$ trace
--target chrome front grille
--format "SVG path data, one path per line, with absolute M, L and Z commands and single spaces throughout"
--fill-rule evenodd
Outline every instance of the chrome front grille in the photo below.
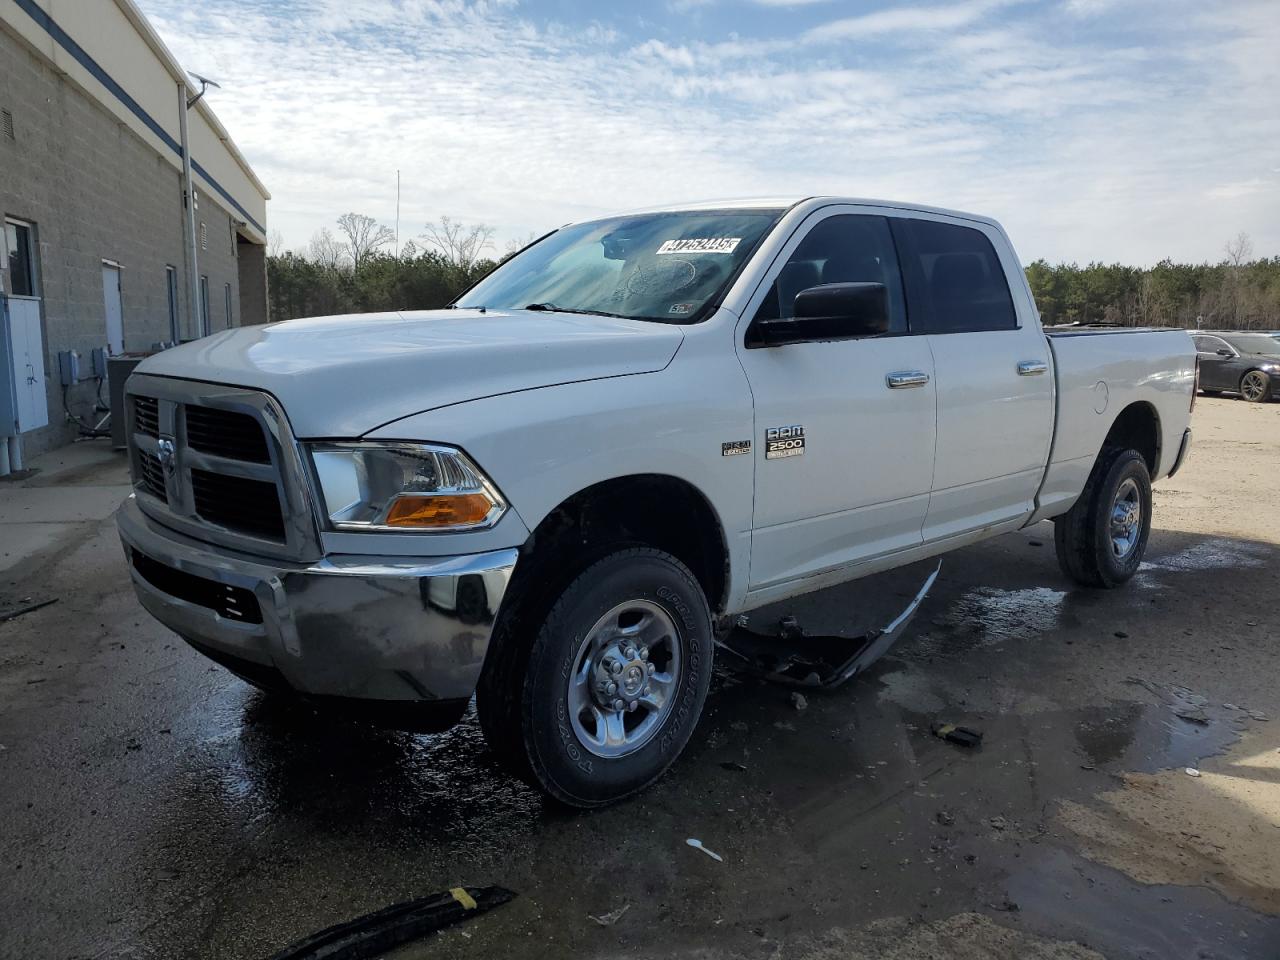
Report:
M 258 391 L 136 374 L 127 385 L 133 430 L 130 439 L 134 486 L 140 507 L 151 517 L 194 538 L 264 555 L 301 560 L 319 557 L 318 534 L 299 453 L 282 413 L 271 397 Z

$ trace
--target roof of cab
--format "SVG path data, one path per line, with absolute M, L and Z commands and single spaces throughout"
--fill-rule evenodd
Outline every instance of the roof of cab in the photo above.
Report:
M 843 204 L 889 208 L 942 215 L 982 222 L 998 226 L 994 218 L 967 212 L 902 201 L 825 195 L 797 196 L 785 196 L 745 198 L 728 198 L 650 206 L 619 212 L 613 216 L 652 213 L 702 210 L 763 209 L 787 209 L 803 206 L 807 211 L 834 204 Z

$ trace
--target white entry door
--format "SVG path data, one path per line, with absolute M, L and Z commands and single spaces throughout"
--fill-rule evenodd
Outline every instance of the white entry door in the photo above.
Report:
M 120 267 L 104 261 L 102 271 L 107 342 L 110 355 L 121 355 L 124 351 L 123 315 L 120 280 Z
M 737 349 L 754 398 L 757 448 L 750 587 L 762 589 L 921 544 L 933 470 L 937 409 L 932 360 L 927 337 L 910 334 L 898 259 L 887 218 L 853 206 L 827 208 L 804 225 L 783 250 L 782 265 L 770 274 L 772 284 L 752 323 L 794 316 L 795 296 L 803 289 L 826 284 L 873 283 L 884 286 L 890 335 L 756 347 L 742 341 Z M 782 452 L 768 450 L 771 429 L 793 438 Z

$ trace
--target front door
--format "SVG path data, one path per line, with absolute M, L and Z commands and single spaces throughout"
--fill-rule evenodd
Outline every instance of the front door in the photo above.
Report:
M 123 315 L 121 291 L 121 272 L 118 265 L 104 261 L 102 265 L 102 273 L 106 329 L 106 341 L 109 354 L 118 356 L 124 353 Z
M 1024 284 L 1011 285 L 1007 278 L 1020 269 L 998 229 L 973 220 L 961 223 L 922 215 L 892 221 L 908 280 L 908 300 L 913 322 L 925 325 L 935 365 L 939 401 L 934 475 L 924 538 L 929 543 L 1025 517 L 1031 513 L 1048 458 L 1054 418 L 1054 383 L 1049 347 Z
M 755 400 L 754 456 L 756 477 L 750 588 L 762 589 L 919 544 L 928 503 L 934 456 L 936 397 L 928 340 L 908 331 L 903 283 L 887 218 L 847 205 L 817 212 L 791 238 L 745 313 L 750 322 L 792 316 L 796 294 L 809 287 L 842 282 L 873 282 L 885 285 L 891 333 L 879 337 L 747 347 L 751 334 L 740 327 L 737 348 Z

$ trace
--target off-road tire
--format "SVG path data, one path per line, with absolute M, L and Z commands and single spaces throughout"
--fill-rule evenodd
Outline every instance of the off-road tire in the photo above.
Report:
M 704 593 L 689 569 L 672 555 L 644 546 L 612 551 L 586 568 L 558 595 L 540 623 L 525 626 L 537 632 L 525 655 L 509 650 L 488 666 L 477 701 L 483 731 L 491 747 L 512 769 L 560 803 L 579 808 L 600 807 L 642 790 L 662 775 L 686 745 L 698 721 L 710 682 L 713 652 L 711 615 Z M 630 600 L 643 600 L 662 607 L 680 630 L 684 657 L 676 695 L 656 734 L 632 754 L 608 759 L 593 755 L 578 738 L 567 718 L 566 694 L 580 646 L 593 625 L 614 606 Z M 504 642 L 519 645 L 518 635 L 508 635 Z
M 1150 532 L 1152 496 L 1149 471 L 1141 454 L 1133 449 L 1110 448 L 1103 451 L 1091 474 L 1079 499 L 1069 511 L 1055 520 L 1055 545 L 1059 564 L 1064 574 L 1082 585 L 1098 588 L 1113 588 L 1127 581 L 1136 573 L 1144 555 Z M 1141 512 L 1139 537 L 1131 550 L 1122 558 L 1117 556 L 1112 544 L 1111 517 L 1117 493 L 1127 480 L 1132 480 L 1137 488 Z

